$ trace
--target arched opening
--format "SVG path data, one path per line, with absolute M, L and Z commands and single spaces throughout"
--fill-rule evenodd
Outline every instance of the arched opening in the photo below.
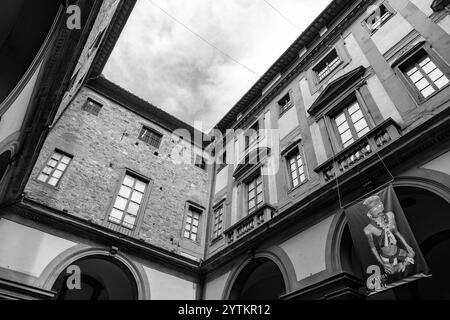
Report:
M 432 276 L 427 278 L 423 278 L 411 283 L 397 287 L 369 297 L 369 299 L 450 299 L 450 275 L 448 271 L 450 267 L 450 204 L 445 200 L 431 191 L 415 187 L 403 186 L 394 188 L 408 222 L 419 245 L 432 274 Z M 350 271 L 356 275 L 362 277 L 361 265 L 354 250 L 348 226 L 346 226 L 340 242 L 341 264 L 344 269 Z
M 68 287 L 67 282 L 72 283 L 73 276 L 73 272 L 67 273 L 67 268 L 60 274 L 53 286 L 52 290 L 57 292 L 56 299 L 61 300 L 134 300 L 138 298 L 138 292 L 136 282 L 132 274 L 128 268 L 116 259 L 108 256 L 90 256 L 78 260 L 71 264 L 79 267 L 80 271 L 80 289 Z
M 0 8 L 0 104 L 5 99 L 14 88 L 23 76 L 27 70 L 43 44 L 48 34 L 57 14 L 61 1 L 59 0 L 34 1 L 28 0 L 15 0 L 13 1 L 0 1 Z
M 275 300 L 285 293 L 286 288 L 282 273 L 277 265 L 271 260 L 267 258 L 257 258 L 248 263 L 240 272 L 234 283 L 230 293 L 229 299 L 234 300 Z

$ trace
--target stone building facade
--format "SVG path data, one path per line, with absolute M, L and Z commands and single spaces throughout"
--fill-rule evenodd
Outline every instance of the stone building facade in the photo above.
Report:
M 100 49 L 88 72 L 94 76 L 60 109 L 32 168 L 21 199 L 0 210 L 0 279 L 20 284 L 20 289 L 1 292 L 4 297 L 124 299 L 449 299 L 450 293 L 447 271 L 450 262 L 444 253 L 449 251 L 450 221 L 448 216 L 450 199 L 450 55 L 450 22 L 448 1 L 416 0 L 334 0 L 220 121 L 210 135 L 216 138 L 191 139 L 199 134 L 194 128 L 135 96 L 99 75 L 120 29 L 112 32 Z M 393 186 L 413 232 L 433 275 L 370 297 L 365 292 L 361 264 L 355 252 L 343 208 L 356 199 L 386 185 Z M 68 290 L 64 283 L 78 266 L 85 291 Z

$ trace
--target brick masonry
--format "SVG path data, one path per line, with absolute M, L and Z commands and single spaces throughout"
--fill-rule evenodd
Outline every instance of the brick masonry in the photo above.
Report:
M 106 99 L 89 89 L 83 88 L 50 132 L 38 158 L 25 190 L 27 197 L 53 208 L 61 210 L 101 225 L 107 216 L 117 187 L 125 170 L 130 169 L 152 180 L 151 192 L 144 214 L 143 221 L 137 237 L 151 244 L 173 251 L 181 252 L 186 241 L 180 238 L 185 215 L 186 201 L 190 200 L 206 208 L 207 204 L 207 191 L 208 177 L 207 172 L 191 164 L 174 164 L 170 156 L 177 142 L 173 140 L 170 133 L 138 115 Z M 56 187 L 51 186 L 38 181 L 37 177 L 55 148 L 73 155 L 72 161 Z M 159 150 L 137 138 L 143 125 L 154 128 L 164 134 Z M 81 109 L 88 96 L 104 104 L 97 117 Z M 199 258 L 202 252 L 202 243 L 189 241 L 187 251 Z M 202 225 L 206 222 L 206 211 L 201 218 Z

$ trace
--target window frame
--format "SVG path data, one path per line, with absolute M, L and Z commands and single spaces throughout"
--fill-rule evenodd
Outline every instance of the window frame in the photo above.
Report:
M 374 34 L 386 23 L 394 16 L 395 16 L 396 12 L 390 5 L 387 1 L 384 1 L 378 5 L 378 7 L 383 6 L 387 9 L 385 10 L 391 14 L 383 21 L 383 19 L 380 24 L 380 26 L 375 29 L 371 29 L 368 25 L 366 21 L 372 14 L 372 13 L 367 16 L 363 19 L 361 23 L 371 36 Z
M 290 109 L 294 106 L 292 90 L 291 88 L 287 93 L 282 96 L 277 102 L 279 113 L 279 118 L 280 118 Z M 287 96 L 289 97 L 289 102 L 287 103 L 285 108 L 283 110 L 283 106 L 279 103 Z
M 86 112 L 95 116 L 98 116 L 103 107 L 103 104 L 96 100 L 90 97 L 87 97 L 87 98 L 81 109 Z M 89 102 L 91 102 L 95 105 L 99 107 L 97 112 L 91 112 L 94 110 L 87 108 L 87 106 Z
M 357 88 L 350 91 L 341 101 L 325 114 L 325 119 L 327 130 L 333 138 L 331 142 L 334 143 L 338 150 L 339 151 L 343 150 L 349 147 L 356 141 L 361 138 L 354 135 L 354 125 L 352 121 L 349 125 L 352 135 L 354 141 L 347 146 L 344 146 L 335 119 L 336 116 L 340 114 L 342 110 L 346 109 L 351 106 L 353 102 L 357 102 L 365 120 L 368 126 L 369 131 L 362 136 L 362 137 L 368 134 L 375 127 L 375 123 L 372 115 L 369 109 Z
M 121 173 L 118 180 L 114 183 L 116 184 L 115 189 L 113 193 L 105 215 L 103 219 L 103 225 L 111 229 L 111 225 L 118 229 L 121 233 L 131 233 L 131 236 L 137 237 L 141 227 L 145 214 L 146 208 L 147 208 L 153 185 L 153 180 L 129 168 L 125 168 Z M 136 220 L 134 228 L 132 229 L 125 227 L 121 224 L 116 223 L 109 221 L 109 217 L 114 207 L 115 202 L 119 194 L 122 185 L 127 174 L 134 177 L 147 182 L 147 186 L 145 191 L 138 211 L 136 215 Z
M 74 156 L 69 153 L 66 152 L 61 150 L 62 149 L 55 148 L 52 152 L 47 158 L 47 159 L 41 169 L 38 173 L 35 179 L 37 182 L 53 188 L 58 188 L 64 176 L 68 170 L 69 167 L 73 161 Z M 41 180 L 39 180 L 39 176 L 43 173 L 43 171 L 47 166 L 47 165 L 52 158 L 53 156 L 56 152 L 62 155 L 62 156 L 66 156 L 70 158 L 70 160 L 65 169 L 62 173 L 58 180 L 56 184 L 54 185 L 49 184 L 48 181 L 52 174 L 56 169 L 57 165 L 61 162 L 60 161 L 59 159 L 57 163 L 48 176 L 47 180 L 45 182 Z
M 225 216 L 225 205 L 223 201 L 220 204 L 216 205 L 213 209 L 212 229 L 211 236 L 211 240 L 213 241 L 221 237 L 222 237 L 224 230 L 224 226 L 225 226 L 224 222 Z M 215 215 L 220 211 L 221 211 L 220 218 L 221 216 L 220 224 L 221 222 L 220 232 L 215 229 L 218 224 L 216 224 L 216 220 L 217 216 Z M 216 231 L 217 231 L 217 235 L 216 236 Z
M 308 182 L 309 178 L 308 177 L 308 172 L 303 148 L 300 143 L 296 143 L 293 147 L 289 149 L 285 152 L 283 152 L 283 158 L 285 162 L 285 170 L 287 181 L 288 181 L 289 191 L 296 189 Z M 305 178 L 303 182 L 299 180 L 299 184 L 296 186 L 293 185 L 293 180 L 291 172 L 290 164 L 289 159 L 298 155 L 299 155 L 301 159 L 302 163 L 303 170 L 303 174 Z M 299 169 L 296 161 L 296 171 L 299 179 L 300 178 Z
M 328 78 L 332 76 L 345 61 L 336 47 L 333 47 L 333 48 L 323 55 L 319 62 L 315 64 L 312 68 L 313 73 L 316 79 L 316 84 L 321 84 Z M 339 60 L 340 61 L 336 64 L 335 64 L 334 68 L 330 70 L 328 74 L 321 79 L 320 79 L 319 75 L 319 71 L 317 69 L 319 65 L 323 64 L 324 60 L 331 54 L 334 52 L 336 52 L 336 56 Z M 326 64 L 327 66 L 328 68 L 328 64 Z
M 429 44 L 425 42 L 426 43 L 420 43 L 413 48 L 397 60 L 392 66 L 394 72 L 401 80 L 401 81 L 406 87 L 411 95 L 418 105 L 424 104 L 425 103 L 436 95 L 443 91 L 450 86 L 450 70 L 449 66 L 434 51 Z M 445 86 L 429 95 L 429 96 L 425 98 L 420 91 L 406 74 L 403 70 L 404 70 L 411 66 L 411 63 L 415 63 L 415 61 L 422 55 L 427 55 L 430 59 L 440 70 L 449 80 L 449 82 Z
M 198 245 L 201 243 L 202 230 L 201 226 L 202 222 L 202 216 L 204 212 L 204 208 L 199 205 L 196 204 L 191 201 L 187 201 L 185 207 L 185 212 L 183 220 L 183 224 L 181 234 L 181 238 L 185 241 L 193 242 L 194 243 Z M 190 238 L 190 236 L 192 233 L 192 228 L 193 224 L 191 222 L 191 227 L 189 231 L 189 237 L 189 238 L 185 236 L 185 234 L 187 223 L 188 214 L 190 210 L 190 207 L 194 209 L 190 211 L 196 211 L 198 214 L 198 223 L 197 228 L 196 239 L 194 240 Z
M 245 186 L 245 211 L 247 216 L 252 214 L 265 204 L 266 199 L 265 190 L 265 184 L 264 180 L 265 180 L 262 174 L 260 169 L 259 169 L 254 172 L 248 177 L 246 179 L 244 182 Z M 255 198 L 254 196 L 255 205 L 252 209 L 251 213 L 250 211 L 249 204 L 250 201 L 249 196 L 250 189 L 249 191 L 250 184 L 255 181 Z M 259 205 L 257 202 L 257 198 L 258 194 L 256 190 L 257 190 L 257 185 L 256 181 L 258 177 L 261 179 L 261 185 L 262 189 L 261 193 L 262 197 L 262 200 Z
M 258 120 L 251 125 L 245 132 L 245 148 L 245 152 L 247 152 L 253 147 L 258 145 L 261 137 L 260 134 L 261 127 L 258 118 Z M 249 135 L 250 130 L 252 130 L 256 132 L 256 138 L 253 140 L 255 141 L 250 142 L 250 137 L 254 135 Z M 257 129 L 254 128 L 257 127 Z
M 164 135 L 160 132 L 157 130 L 146 125 L 142 125 L 141 129 L 139 133 L 138 138 L 139 140 L 154 148 L 159 149 L 161 146 Z M 142 135 L 144 130 L 146 130 L 157 136 L 159 136 L 159 141 L 158 146 L 156 146 L 150 143 L 151 139 L 151 136 L 148 142 L 146 140 L 142 138 Z

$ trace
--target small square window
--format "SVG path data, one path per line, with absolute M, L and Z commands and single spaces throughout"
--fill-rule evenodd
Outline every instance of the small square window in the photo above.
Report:
M 55 186 L 57 185 L 70 162 L 71 162 L 72 156 L 63 153 L 59 151 L 54 151 L 51 157 L 39 175 L 37 179 L 42 182 Z
M 161 143 L 162 138 L 162 134 L 159 133 L 154 130 L 147 127 L 143 126 L 139 135 L 139 139 L 143 141 L 156 148 L 159 148 Z
M 393 12 L 387 5 L 383 4 L 381 4 L 373 11 L 369 17 L 364 20 L 364 23 L 368 29 L 371 33 L 375 33 L 393 14 Z
M 338 54 L 336 49 L 334 49 L 324 57 L 313 69 L 313 70 L 316 74 L 319 81 L 319 82 L 326 78 L 329 75 L 342 63 L 342 61 Z
M 281 115 L 289 109 L 293 104 L 291 98 L 290 93 L 288 92 L 278 101 L 279 109 L 279 114 Z
M 99 103 L 89 98 L 88 98 L 82 108 L 82 110 L 86 111 L 96 116 L 98 115 L 102 107 L 102 104 Z

